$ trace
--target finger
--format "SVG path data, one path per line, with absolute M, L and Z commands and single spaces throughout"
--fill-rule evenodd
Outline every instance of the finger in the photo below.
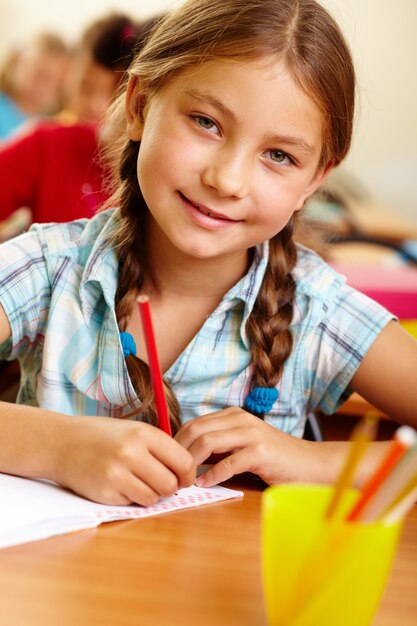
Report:
M 149 451 L 157 461 L 171 471 L 175 476 L 177 480 L 177 486 L 172 490 L 171 494 L 178 488 L 189 486 L 194 483 L 196 476 L 196 465 L 193 456 L 182 446 L 176 441 L 161 431 L 157 430 L 158 435 L 154 437 L 149 447 Z
M 200 487 L 210 487 L 223 482 L 233 477 L 234 475 L 249 471 L 252 471 L 251 454 L 247 448 L 243 448 L 223 459 L 211 467 L 208 471 L 197 478 L 196 485 Z
M 196 440 L 203 435 L 210 432 L 226 430 L 241 426 L 249 425 L 255 419 L 253 415 L 248 413 L 239 407 L 230 407 L 221 411 L 209 414 L 190 420 L 184 424 L 178 432 L 175 438 L 184 448 L 189 449 Z
M 132 468 L 132 474 L 139 480 L 149 487 L 158 497 L 170 497 L 179 487 L 179 480 L 175 472 L 173 471 L 159 460 L 149 453 L 145 459 L 138 459 L 137 466 Z M 122 490 L 126 493 L 125 489 Z
M 221 454 L 228 453 L 247 446 L 254 442 L 253 428 L 242 427 L 238 427 L 212 432 L 206 432 L 195 441 L 188 450 L 193 457 L 196 465 L 200 465 L 209 458 L 212 454 Z
M 148 485 L 130 471 L 125 468 L 119 468 L 112 472 L 113 476 L 111 481 L 103 480 L 91 494 L 88 490 L 82 494 L 94 501 L 110 505 L 130 505 L 132 502 L 146 506 L 157 503 L 161 496 Z
M 122 488 L 123 490 L 122 494 L 124 498 L 128 499 L 129 503 L 139 504 L 143 506 L 149 506 L 157 503 L 160 499 L 161 495 L 140 478 L 131 473 L 127 473 L 124 479 Z

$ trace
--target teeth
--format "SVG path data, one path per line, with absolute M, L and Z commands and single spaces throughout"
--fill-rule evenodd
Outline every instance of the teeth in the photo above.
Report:
M 198 205 L 195 205 L 199 210 L 208 216 L 211 216 L 211 211 L 209 210 L 204 209 L 203 207 L 197 204 Z
M 203 213 L 208 216 L 212 216 L 212 212 L 211 211 L 206 209 L 197 203 L 191 202 L 195 207 Z

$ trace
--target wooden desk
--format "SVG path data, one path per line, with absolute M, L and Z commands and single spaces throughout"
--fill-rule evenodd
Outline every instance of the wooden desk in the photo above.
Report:
M 95 529 L 10 548 L 0 551 L 0 626 L 266 626 L 261 583 L 260 546 L 260 509 L 261 487 L 252 486 L 245 489 L 245 497 L 238 501 L 228 501 L 204 507 L 141 520 L 111 523 Z M 389 584 L 372 626 L 415 626 L 417 613 L 417 506 L 406 523 Z M 238 482 L 229 486 L 240 487 Z

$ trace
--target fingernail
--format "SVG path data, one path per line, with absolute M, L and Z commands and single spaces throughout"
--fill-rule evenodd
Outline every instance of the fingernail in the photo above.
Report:
M 205 481 L 203 476 L 201 476 L 197 478 L 195 482 L 196 486 L 203 487 L 205 486 Z

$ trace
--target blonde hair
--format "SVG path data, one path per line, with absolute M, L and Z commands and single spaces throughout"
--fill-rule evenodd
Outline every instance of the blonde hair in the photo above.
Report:
M 14 74 L 18 63 L 22 54 L 29 53 L 36 53 L 43 56 L 70 59 L 70 50 L 61 38 L 53 33 L 45 32 L 36 35 L 23 46 L 14 49 L 10 51 L 0 71 L 0 90 L 11 96 L 15 96 L 15 85 Z
M 355 93 L 355 76 L 350 52 L 338 26 L 330 15 L 314 0 L 189 0 L 162 20 L 130 67 L 128 75 L 140 77 L 142 94 L 145 100 L 163 89 L 173 75 L 185 68 L 216 59 L 252 59 L 274 55 L 284 63 L 297 83 L 317 105 L 322 114 L 323 126 L 323 145 L 320 164 L 338 164 L 348 152 L 352 133 Z M 289 329 L 293 314 L 295 284 L 291 273 L 298 257 L 293 237 L 294 224 L 293 219 L 271 240 L 269 261 L 255 305 L 247 323 L 253 368 L 252 387 L 274 387 L 279 380 L 284 363 L 292 349 L 292 335 Z M 124 331 L 134 303 L 135 295 L 143 283 L 146 267 L 146 246 L 142 239 L 147 211 L 137 180 L 136 165 L 140 144 L 122 137 L 123 145 L 119 147 L 118 191 L 113 198 L 119 208 L 119 224 L 113 240 L 119 261 L 119 280 L 116 298 L 116 313 L 120 328 Z M 156 421 L 147 365 L 135 357 L 129 356 L 126 360 L 133 383 L 149 420 Z M 174 394 L 167 383 L 166 390 L 174 429 L 180 424 L 180 410 Z M 114 115 L 120 114 L 124 96 L 115 104 Z

